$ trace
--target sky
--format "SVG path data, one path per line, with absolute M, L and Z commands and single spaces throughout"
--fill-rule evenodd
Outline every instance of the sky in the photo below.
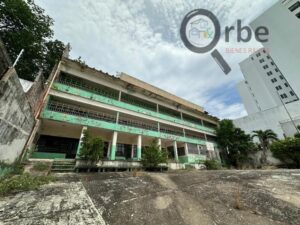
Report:
M 238 63 L 247 58 L 251 53 L 248 49 L 257 49 L 263 46 L 253 38 L 249 43 L 237 43 L 236 32 L 231 33 L 230 42 L 225 42 L 224 31 L 226 26 L 236 25 L 238 19 L 242 20 L 244 27 L 278 1 L 275 0 L 158 0 L 35 0 L 36 4 L 44 8 L 46 13 L 54 19 L 54 38 L 71 44 L 70 58 L 77 59 L 79 56 L 90 66 L 116 76 L 122 72 L 126 73 L 201 106 L 212 115 L 216 116 L 222 119 L 226 118 L 231 119 L 239 118 L 247 115 L 236 88 L 236 84 L 243 79 Z M 185 15 L 192 10 L 201 8 L 207 9 L 213 12 L 219 19 L 223 36 L 216 47 L 232 68 L 232 72 L 228 76 L 223 73 L 209 53 L 203 54 L 193 53 L 184 46 L 180 38 L 179 32 L 181 23 Z M 235 51 L 240 49 L 246 52 L 240 53 Z M 233 48 L 235 52 L 227 52 Z

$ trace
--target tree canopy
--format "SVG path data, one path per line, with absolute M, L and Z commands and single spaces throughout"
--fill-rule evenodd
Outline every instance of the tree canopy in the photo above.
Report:
M 12 61 L 16 59 L 21 50 L 24 49 L 24 53 L 17 65 L 16 68 L 19 77 L 30 80 L 33 80 L 40 70 L 43 70 L 43 75 L 47 78 L 56 62 L 61 58 L 64 48 L 64 44 L 58 40 L 52 40 L 54 32 L 52 31 L 53 19 L 46 15 L 44 10 L 35 4 L 33 0 L 2 0 L 0 3 L 0 35 L 5 46 Z
M 242 164 L 248 160 L 248 155 L 256 150 L 256 146 L 252 141 L 250 135 L 245 134 L 245 132 L 239 128 L 236 128 L 231 120 L 225 120 L 227 119 L 221 121 L 217 130 L 216 131 L 218 145 L 222 149 L 221 154 L 222 159 L 228 164 L 239 168 Z

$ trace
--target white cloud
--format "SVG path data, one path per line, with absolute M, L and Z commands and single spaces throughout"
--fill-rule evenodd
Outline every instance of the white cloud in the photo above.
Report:
M 217 47 L 229 63 L 234 71 L 226 77 L 209 54 L 203 55 L 192 53 L 184 47 L 179 37 L 179 29 L 181 21 L 185 14 L 193 9 L 202 7 L 212 10 L 218 17 L 221 22 L 222 27 L 233 24 L 237 19 L 242 19 L 244 24 L 248 23 L 265 9 L 275 3 L 276 0 L 261 0 L 253 1 L 249 0 L 237 1 L 232 0 L 228 1 L 218 0 L 211 1 L 185 0 L 138 0 L 115 1 L 69 0 L 60 1 L 56 0 L 37 0 L 36 3 L 42 6 L 50 16 L 54 18 L 56 22 L 54 27 L 56 38 L 71 43 L 72 48 L 71 57 L 76 58 L 80 55 L 89 65 L 113 74 L 124 72 L 134 76 L 184 98 L 203 106 L 207 111 L 221 118 L 236 118 L 245 115 L 245 110 L 238 97 L 234 87 L 237 82 L 242 79 L 242 75 L 237 64 L 250 54 L 230 54 L 225 51 L 228 47 L 257 47 L 261 45 L 254 41 L 246 44 L 236 43 L 232 34 L 230 44 L 220 41 Z

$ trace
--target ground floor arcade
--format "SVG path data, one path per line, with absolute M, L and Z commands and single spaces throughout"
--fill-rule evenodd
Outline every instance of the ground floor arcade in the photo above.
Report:
M 141 134 L 137 135 L 129 133 L 91 127 L 90 127 L 52 120 L 42 119 L 39 124 L 37 130 L 33 143 L 35 147 L 31 157 L 34 158 L 78 158 L 80 151 L 80 143 L 84 135 L 84 131 L 87 129 L 92 137 L 99 137 L 105 142 L 103 159 L 114 161 L 138 161 L 141 159 L 143 151 L 150 145 L 154 138 Z M 195 163 L 204 160 L 208 157 L 217 157 L 215 152 L 207 150 L 206 146 L 197 144 L 187 143 L 180 141 L 169 139 L 157 138 L 160 149 L 168 151 L 168 159 L 170 162 L 191 163 Z

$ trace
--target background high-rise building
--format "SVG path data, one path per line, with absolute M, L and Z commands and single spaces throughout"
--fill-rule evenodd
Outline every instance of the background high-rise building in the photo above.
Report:
M 300 38 L 300 1 L 296 0 L 286 0 L 278 2 L 252 22 L 251 26 L 253 30 L 260 26 L 264 26 L 268 28 L 270 33 L 268 37 L 268 41 L 263 43 L 264 48 L 253 54 L 248 58 L 239 64 L 245 79 L 237 85 L 240 94 L 249 116 L 234 120 L 235 125 L 243 129 L 249 134 L 254 130 L 259 130 L 272 129 L 282 138 L 285 136 L 292 136 L 297 132 L 296 125 L 300 125 L 300 103 L 299 99 L 300 93 L 300 46 L 299 42 Z

